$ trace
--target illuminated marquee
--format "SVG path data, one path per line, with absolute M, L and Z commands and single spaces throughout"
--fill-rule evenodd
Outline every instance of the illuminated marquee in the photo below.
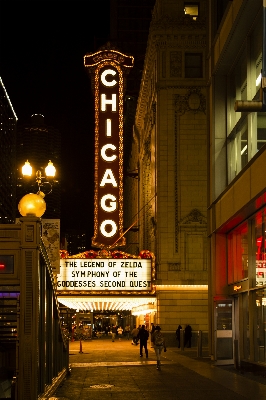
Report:
M 117 51 L 111 50 L 103 50 L 96 53 L 84 56 L 84 65 L 89 68 L 89 72 L 93 75 L 93 83 L 95 98 L 95 178 L 94 201 L 94 235 L 92 239 L 92 245 L 101 248 L 112 248 L 125 245 L 125 239 L 123 236 L 123 103 L 124 77 L 128 69 L 133 66 L 133 57 L 127 56 Z
M 142 259 L 138 258 L 130 259 L 78 259 L 68 258 L 60 260 L 60 274 L 57 275 L 57 291 L 126 291 L 151 292 L 153 287 L 152 282 L 152 259 Z

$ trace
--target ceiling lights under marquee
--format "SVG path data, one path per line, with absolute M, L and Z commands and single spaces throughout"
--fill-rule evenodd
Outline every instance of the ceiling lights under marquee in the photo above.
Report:
M 208 291 L 208 285 L 203 285 L 197 284 L 191 285 L 193 284 L 177 285 L 172 284 L 166 285 L 162 285 L 162 284 L 160 285 L 156 285 L 156 290 L 157 292 L 162 291 Z
M 156 297 L 136 297 L 132 296 L 122 297 L 123 296 L 115 297 L 108 297 L 108 299 L 101 297 L 73 297 L 71 296 L 65 297 L 58 295 L 58 302 L 69 308 L 81 311 L 131 311 L 134 316 L 134 312 L 145 313 L 156 311 L 155 307 L 156 301 Z

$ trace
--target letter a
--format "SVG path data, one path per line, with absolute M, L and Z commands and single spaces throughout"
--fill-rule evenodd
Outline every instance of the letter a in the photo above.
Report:
M 114 186 L 112 187 L 117 187 L 117 183 L 114 177 L 113 173 L 111 169 L 106 169 L 106 170 L 100 184 L 100 187 L 104 187 L 107 184 L 111 184 Z

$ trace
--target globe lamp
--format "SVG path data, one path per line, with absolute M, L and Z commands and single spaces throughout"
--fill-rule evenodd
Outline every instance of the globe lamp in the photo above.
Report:
M 30 193 L 25 195 L 26 196 L 22 197 L 18 205 L 18 209 L 21 216 L 30 216 L 41 217 L 44 213 L 46 209 L 46 204 L 44 200 L 44 193 L 39 191 L 37 194 Z

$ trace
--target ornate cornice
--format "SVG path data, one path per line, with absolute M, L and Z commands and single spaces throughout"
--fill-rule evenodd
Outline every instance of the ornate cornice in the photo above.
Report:
M 206 34 L 200 33 L 195 33 L 165 34 L 157 33 L 159 34 L 154 34 L 152 38 L 156 49 L 164 48 L 163 49 L 169 48 L 169 49 L 173 48 L 178 49 L 199 49 L 206 48 L 207 44 L 207 38 Z
M 177 29 L 181 31 L 192 30 L 206 30 L 207 28 L 207 22 L 206 18 L 202 18 L 198 17 L 197 20 L 193 20 L 192 16 L 186 15 L 185 15 L 181 17 L 172 17 L 168 15 L 165 15 L 161 17 L 163 18 L 157 19 L 152 19 L 150 26 L 150 30 L 151 32 L 155 30 L 164 29 L 173 29 L 171 28 Z

